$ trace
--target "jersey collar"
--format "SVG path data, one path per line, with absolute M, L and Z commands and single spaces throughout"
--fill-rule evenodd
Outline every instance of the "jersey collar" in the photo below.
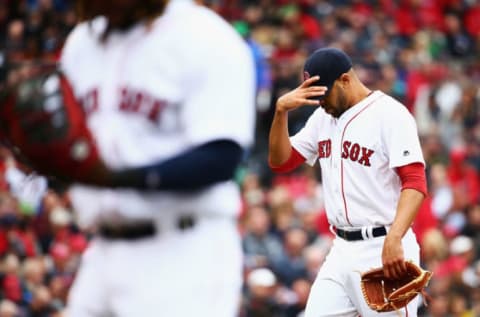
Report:
M 340 124 L 349 120 L 354 116 L 360 111 L 367 105 L 371 103 L 374 100 L 378 98 L 383 94 L 381 91 L 375 90 L 366 97 L 359 102 L 348 109 L 339 117 L 337 122 Z

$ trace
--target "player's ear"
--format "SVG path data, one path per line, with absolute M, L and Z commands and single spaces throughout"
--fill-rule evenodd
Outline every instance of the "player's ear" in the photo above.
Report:
M 348 84 L 351 80 L 352 79 L 349 73 L 344 73 L 337 79 L 343 84 L 341 85 Z
M 338 79 L 338 81 L 341 85 L 344 88 L 348 87 L 351 83 L 352 78 L 349 73 L 343 73 Z

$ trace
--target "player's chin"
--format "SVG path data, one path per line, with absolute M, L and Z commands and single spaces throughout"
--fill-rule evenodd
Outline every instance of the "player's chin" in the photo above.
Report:
M 327 106 L 325 100 L 321 99 L 319 100 L 320 104 L 319 102 L 320 107 L 322 107 L 325 111 L 326 112 L 328 113 L 328 111 L 330 107 Z
M 328 114 L 335 118 L 339 118 L 340 117 L 342 113 L 337 110 L 338 109 L 332 108 L 327 108 L 329 109 L 325 110 Z
M 324 110 L 327 113 L 331 115 L 333 115 L 335 111 L 336 110 L 332 107 L 328 107 L 330 106 L 326 105 L 324 101 L 320 103 L 320 105 Z

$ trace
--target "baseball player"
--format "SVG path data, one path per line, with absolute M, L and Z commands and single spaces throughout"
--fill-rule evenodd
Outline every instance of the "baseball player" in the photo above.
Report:
M 252 144 L 254 129 L 254 66 L 248 47 L 231 26 L 212 11 L 189 0 L 158 1 L 154 0 L 134 0 L 102 1 L 85 0 L 78 2 L 85 21 L 76 26 L 68 38 L 61 55 L 61 68 L 86 114 L 88 125 L 104 163 L 116 176 L 106 180 L 91 181 L 101 186 L 74 185 L 69 193 L 80 224 L 84 228 L 93 228 L 97 234 L 86 251 L 68 299 L 68 317 L 105 316 L 129 317 L 136 316 L 198 316 L 221 317 L 236 316 L 242 285 L 242 262 L 240 238 L 236 228 L 236 217 L 240 207 L 239 190 L 231 178 L 243 155 L 243 150 Z
M 377 316 L 376 312 L 369 309 L 362 295 L 360 284 L 360 273 L 372 268 L 383 266 L 384 274 L 390 278 L 399 278 L 406 270 L 404 261 L 409 260 L 419 263 L 419 247 L 410 226 L 427 192 L 424 168 L 424 162 L 414 119 L 403 105 L 381 91 L 372 91 L 363 84 L 356 75 L 349 57 L 341 49 L 323 48 L 314 52 L 307 60 L 304 66 L 305 81 L 297 88 L 278 99 L 269 139 L 269 162 L 273 170 L 279 172 L 290 171 L 304 162 L 313 165 L 318 159 L 321 170 L 327 216 L 332 229 L 336 235 L 331 249 L 312 287 L 305 313 L 305 317 L 336 316 Z M 303 105 L 319 106 L 296 135 L 289 137 L 287 118 L 289 112 Z M 417 316 L 417 301 L 413 300 L 408 306 L 401 310 L 382 314 L 396 316 L 400 313 L 405 316 Z

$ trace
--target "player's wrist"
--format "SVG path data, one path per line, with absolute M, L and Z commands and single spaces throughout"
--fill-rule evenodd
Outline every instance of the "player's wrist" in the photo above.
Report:
M 284 116 L 288 114 L 289 109 L 288 109 L 281 104 L 282 103 L 277 102 L 276 109 L 275 111 L 277 115 L 282 116 Z
M 283 96 L 279 98 L 276 103 L 276 112 L 280 114 L 287 114 L 291 107 L 288 100 L 287 96 Z
M 401 240 L 403 238 L 403 234 L 401 232 L 395 231 L 390 230 L 387 235 L 386 238 L 386 239 L 393 240 Z

